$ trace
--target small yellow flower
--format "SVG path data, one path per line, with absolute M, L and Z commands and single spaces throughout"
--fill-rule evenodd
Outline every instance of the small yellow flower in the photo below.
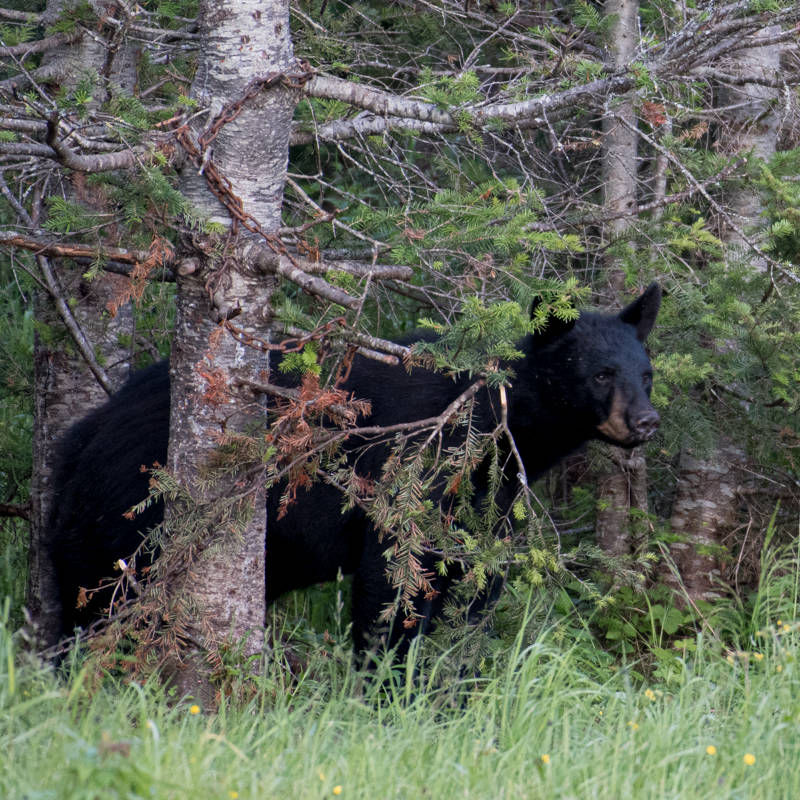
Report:
M 194 704 L 190 706 L 189 711 L 190 714 L 195 715 L 199 713 L 201 709 L 200 709 L 199 705 L 195 704 Z
M 708 745 L 706 748 L 706 753 L 711 756 L 716 755 L 717 751 L 717 748 L 713 745 Z
M 323 771 L 321 770 L 318 771 L 318 776 L 320 780 L 324 782 L 326 779 L 326 777 Z
M 542 763 L 545 764 L 549 764 L 550 762 L 550 758 L 549 754 L 542 754 L 541 759 Z
M 239 796 L 238 792 L 234 790 L 230 790 L 228 794 L 230 799 L 233 800 L 237 800 Z
M 341 785 L 335 785 L 332 790 L 333 794 L 338 796 L 342 793 L 343 789 Z
M 783 669 L 783 665 L 779 664 L 776 667 L 776 671 L 780 673 Z
M 757 661 L 762 661 L 764 657 L 763 653 L 755 652 L 753 654 L 753 658 Z
M 638 730 L 639 726 L 635 721 L 628 721 L 628 726 L 634 731 Z
M 648 688 L 649 689 L 646 689 L 644 693 L 647 698 L 652 701 L 655 701 L 656 697 L 655 693 L 652 689 Z
M 756 759 L 754 755 L 750 753 L 746 753 L 743 757 L 743 760 L 746 765 L 751 766 L 755 763 Z

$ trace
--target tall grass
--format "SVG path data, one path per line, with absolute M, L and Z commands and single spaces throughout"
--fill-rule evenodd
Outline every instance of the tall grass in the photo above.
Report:
M 719 633 L 697 635 L 666 684 L 642 682 L 640 664 L 608 668 L 586 654 L 587 640 L 565 641 L 562 630 L 542 630 L 531 642 L 520 632 L 488 676 L 456 682 L 446 680 L 445 658 L 419 666 L 412 651 L 408 664 L 392 669 L 384 663 L 370 678 L 350 667 L 344 643 L 313 659 L 302 674 L 292 677 L 275 662 L 264 674 L 248 702 L 223 702 L 217 714 L 204 715 L 188 701 L 176 701 L 156 680 L 142 685 L 108 676 L 98 681 L 86 662 L 75 656 L 56 671 L 20 651 L 10 630 L 8 599 L 0 610 L 0 799 L 210 798 L 422 798 L 788 798 L 800 798 L 800 618 L 798 603 L 798 551 L 765 559 L 761 590 L 729 618 L 740 628 L 729 647 Z

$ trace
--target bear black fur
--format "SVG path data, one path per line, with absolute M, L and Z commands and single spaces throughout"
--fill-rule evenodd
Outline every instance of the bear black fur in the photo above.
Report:
M 525 356 L 512 364 L 516 376 L 508 390 L 508 424 L 531 480 L 589 440 L 598 439 L 629 448 L 648 440 L 658 428 L 659 418 L 649 400 L 653 371 L 643 345 L 659 311 L 661 291 L 655 283 L 638 299 L 616 315 L 583 312 L 577 322 L 567 324 L 551 319 L 544 333 L 526 337 L 518 346 Z M 91 621 L 109 597 L 101 595 L 83 609 L 75 608 L 79 587 L 93 588 L 112 572 L 112 563 L 133 553 L 141 541 L 141 532 L 161 522 L 164 507 L 157 503 L 131 521 L 122 515 L 147 495 L 149 475 L 140 467 L 166 461 L 169 427 L 169 365 L 164 362 L 135 374 L 114 396 L 67 432 L 60 449 L 60 465 L 54 477 L 54 502 L 48 540 L 60 593 L 63 634 Z M 355 645 L 359 650 L 368 646 L 374 623 L 383 607 L 395 598 L 386 577 L 385 542 L 380 544 L 363 511 L 356 508 L 343 513 L 340 491 L 319 482 L 307 491 L 299 490 L 295 504 L 278 520 L 279 487 L 268 492 L 266 580 L 268 602 L 291 590 L 334 579 L 339 571 L 354 575 L 352 616 Z M 454 378 L 420 368 L 406 369 L 356 357 L 344 389 L 372 402 L 368 425 L 387 425 L 439 415 L 471 382 L 465 375 Z M 497 391 L 481 389 L 472 421 L 484 432 L 495 430 L 501 410 Z M 441 608 L 451 577 L 436 578 L 437 598 L 417 603 L 423 632 Z M 378 476 L 387 451 L 377 448 L 358 454 L 358 474 Z M 510 458 L 507 480 L 496 499 L 500 508 L 509 509 L 515 494 L 516 467 Z M 388 643 L 395 644 L 404 636 L 398 624 Z M 356 439 L 344 444 L 350 453 L 365 443 Z

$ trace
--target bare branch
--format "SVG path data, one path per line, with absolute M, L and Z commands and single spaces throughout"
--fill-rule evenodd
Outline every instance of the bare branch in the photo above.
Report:
M 51 147 L 42 144 L 23 142 L 0 142 L 0 156 L 30 156 L 39 158 L 56 159 L 57 155 Z M 1 124 L 0 127 L 5 127 Z
M 64 144 L 58 137 L 57 116 L 53 115 L 48 122 L 46 137 L 46 142 L 56 154 L 59 161 L 69 168 L 80 172 L 93 173 L 134 167 L 146 152 L 145 148 L 133 148 L 110 153 L 87 156 L 77 154 Z
M 431 133 L 455 132 L 463 126 L 463 122 L 434 104 L 416 100 L 406 100 L 363 85 L 317 75 L 306 84 L 306 92 L 311 96 L 342 100 L 356 106 L 385 116 L 363 115 L 348 121 L 336 121 L 319 126 L 314 134 L 297 131 L 292 134 L 291 144 L 310 143 L 316 137 L 325 140 L 338 140 L 356 135 L 375 135 L 392 129 Z M 513 103 L 499 103 L 480 106 L 462 106 L 461 111 L 468 116 L 472 127 L 480 130 L 493 122 L 529 129 L 545 126 L 561 111 L 572 111 L 576 106 L 585 105 L 597 106 L 607 95 L 627 92 L 636 85 L 636 77 L 630 73 L 597 80 L 556 93 Z
M 5 8 L 0 8 L 0 18 L 3 18 L 12 21 L 27 23 L 38 24 L 41 22 L 41 14 L 30 12 L 21 11 Z
M 265 267 L 266 271 L 274 272 L 301 287 L 304 291 L 345 307 L 355 310 L 359 305 L 359 300 L 355 298 L 320 278 L 310 275 L 302 270 L 288 256 L 281 256 L 278 261 L 270 260 Z M 262 262 L 263 267 L 266 262 Z
M 27 520 L 30 520 L 31 511 L 30 504 L 18 504 L 0 503 L 0 517 L 15 517 Z
M 60 240 L 50 239 L 40 235 L 28 235 L 13 231 L 0 231 L 0 245 L 25 249 L 44 256 L 92 259 L 107 259 L 130 264 L 143 263 L 150 257 L 146 251 L 130 250 L 122 248 L 86 245 L 77 243 L 65 243 Z
M 396 265 L 386 265 L 370 264 L 363 261 L 345 260 L 331 260 L 323 258 L 320 262 L 295 257 L 296 264 L 309 274 L 324 274 L 331 270 L 340 271 L 364 278 L 370 278 L 376 280 L 410 280 L 413 276 L 414 272 L 411 267 Z
M 109 396 L 114 393 L 114 385 L 97 361 L 92 345 L 88 340 L 78 322 L 73 315 L 47 258 L 43 256 L 37 256 L 37 262 L 49 293 L 52 297 L 59 315 L 81 354 L 100 385 Z
M 305 91 L 309 96 L 338 100 L 383 116 L 389 116 L 448 125 L 453 125 L 452 115 L 430 102 L 405 98 L 365 85 L 319 73 L 309 80 L 305 87 Z
M 392 365 L 398 364 L 398 359 L 405 359 L 410 353 L 410 348 L 401 344 L 369 335 L 364 333 L 343 328 L 336 333 L 336 337 L 346 342 L 357 345 L 360 352 L 370 358 Z M 293 326 L 284 326 L 283 332 L 297 338 L 301 338 L 308 335 L 307 331 Z
M 42 53 L 62 46 L 72 44 L 83 36 L 81 29 L 77 29 L 71 33 L 59 33 L 36 41 L 7 46 L 0 46 L 0 57 L 19 57 L 22 61 L 29 56 Z

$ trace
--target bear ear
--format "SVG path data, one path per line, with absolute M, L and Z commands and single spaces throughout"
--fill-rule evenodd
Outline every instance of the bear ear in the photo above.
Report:
M 574 327 L 576 320 L 566 321 L 561 320 L 551 313 L 547 318 L 546 328 L 533 335 L 533 341 L 538 346 L 546 345 L 567 334 Z M 537 309 L 542 303 L 541 298 L 535 298 L 531 306 L 530 313 L 531 320 L 533 318 Z
M 653 282 L 639 298 L 627 306 L 619 313 L 618 318 L 623 322 L 635 327 L 637 338 L 640 342 L 644 342 L 654 325 L 661 304 L 662 291 L 659 285 Z

